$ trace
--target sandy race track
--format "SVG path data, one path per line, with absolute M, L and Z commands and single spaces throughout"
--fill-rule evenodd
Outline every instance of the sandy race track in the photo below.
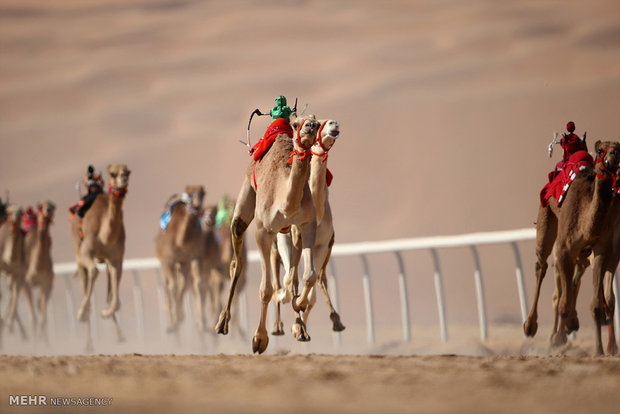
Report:
M 312 412 L 377 413 L 420 412 L 425 413 L 554 413 L 584 412 L 615 413 L 620 405 L 620 358 L 565 357 L 474 357 L 447 355 L 435 356 L 355 356 L 311 355 L 231 356 L 150 356 L 135 354 L 122 356 L 70 357 L 0 357 L 0 370 L 5 378 L 12 378 L 8 386 L 4 380 L 0 387 L 0 412 L 199 412 L 204 413 L 269 412 L 308 413 Z M 111 406 L 87 407 L 50 407 L 51 397 L 112 398 Z M 9 395 L 44 395 L 49 406 L 9 407 Z

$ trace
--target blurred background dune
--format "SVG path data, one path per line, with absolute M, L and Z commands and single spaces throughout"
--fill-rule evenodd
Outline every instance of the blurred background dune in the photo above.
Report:
M 60 207 L 53 228 L 55 261 L 73 261 L 66 208 L 78 199 L 75 183 L 83 178 L 88 164 L 103 172 L 109 163 L 125 162 L 133 172 L 124 207 L 128 258 L 153 256 L 159 215 L 167 198 L 192 182 L 206 185 L 208 204 L 215 204 L 223 192 L 236 197 L 249 157 L 238 139 L 245 139 L 248 116 L 256 108 L 269 111 L 279 93 L 308 107 L 308 112 L 341 122 L 341 138 L 330 154 L 330 167 L 335 177 L 330 193 L 338 243 L 533 227 L 537 212 L 539 192 L 562 152 L 558 146 L 552 160 L 546 154 L 553 131 L 563 132 L 567 120 L 575 121 L 579 135 L 587 130 L 590 150 L 597 139 L 619 140 L 620 62 L 620 3 L 611 0 L 571 1 L 420 0 L 414 1 L 225 1 L 65 0 L 61 1 L 0 0 L 0 191 L 9 190 L 11 202 L 27 205 L 49 198 Z M 481 249 L 489 311 L 496 321 L 520 322 L 511 250 L 507 246 Z M 465 248 L 442 253 L 449 319 L 475 323 L 476 312 L 470 254 Z M 421 252 L 407 256 L 414 321 L 436 323 L 430 255 Z M 371 264 L 378 312 L 394 306 L 396 265 L 380 256 Z M 341 290 L 343 322 L 364 320 L 358 295 Z M 529 297 L 534 285 L 533 243 L 522 244 Z M 359 264 L 352 259 L 338 265 L 339 277 L 358 285 Z M 588 282 L 579 300 L 582 325 L 590 323 Z M 541 301 L 541 317 L 548 322 L 552 284 L 549 277 Z M 255 142 L 269 123 L 265 117 L 254 120 L 251 133 Z M 249 299 L 255 301 L 258 272 L 252 272 Z M 253 228 L 247 238 L 254 247 Z

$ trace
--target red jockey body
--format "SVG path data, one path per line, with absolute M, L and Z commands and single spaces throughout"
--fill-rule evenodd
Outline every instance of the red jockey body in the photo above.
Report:
M 267 129 L 264 135 L 253 147 L 250 153 L 255 161 L 259 161 L 269 149 L 279 134 L 286 134 L 293 138 L 293 130 L 288 120 L 282 118 L 278 118 L 271 123 Z
M 560 206 L 570 185 L 578 172 L 587 167 L 592 167 L 594 164 L 594 160 L 588 152 L 585 140 L 585 133 L 583 139 L 574 133 L 575 125 L 572 121 L 567 124 L 567 133 L 564 133 L 560 141 L 563 152 L 562 160 L 557 163 L 555 170 L 550 172 L 548 176 L 549 182 L 545 185 L 540 194 L 541 205 L 546 208 L 549 204 L 549 199 L 554 198 Z M 549 155 L 552 155 L 553 144 L 559 143 L 554 140 L 549 146 Z

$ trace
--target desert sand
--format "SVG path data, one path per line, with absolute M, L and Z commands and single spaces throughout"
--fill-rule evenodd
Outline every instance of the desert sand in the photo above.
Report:
M 616 413 L 620 398 L 617 391 L 620 384 L 620 359 L 581 357 L 471 357 L 451 355 L 416 357 L 388 356 L 340 356 L 313 354 L 309 355 L 247 356 L 156 356 L 130 355 L 87 357 L 0 357 L 0 371 L 12 381 L 0 385 L 3 409 L 7 406 L 8 395 L 42 395 L 47 397 L 86 398 L 112 398 L 111 407 L 10 407 L 12 412 L 127 412 L 144 413 L 177 412 L 239 413 L 272 412 L 316 413 L 327 412 L 356 413 L 574 413 L 583 412 Z

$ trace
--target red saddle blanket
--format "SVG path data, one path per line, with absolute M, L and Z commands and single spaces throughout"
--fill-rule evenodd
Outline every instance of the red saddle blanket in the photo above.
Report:
M 577 173 L 585 168 L 594 166 L 594 161 L 591 155 L 585 151 L 576 151 L 565 164 L 563 169 L 556 169 L 548 174 L 549 182 L 542 188 L 540 195 L 541 206 L 546 207 L 549 205 L 549 199 L 554 198 L 560 207 L 565 197 L 567 192 Z
M 293 138 L 293 130 L 288 121 L 282 118 L 278 118 L 270 124 L 264 135 L 253 147 L 250 153 L 255 161 L 260 160 L 267 151 L 268 151 L 279 134 L 286 134 Z
M 35 212 L 33 211 L 31 207 L 28 207 L 27 209 L 22 216 L 22 221 L 21 225 L 23 233 L 27 233 L 34 228 L 37 227 L 37 216 Z

